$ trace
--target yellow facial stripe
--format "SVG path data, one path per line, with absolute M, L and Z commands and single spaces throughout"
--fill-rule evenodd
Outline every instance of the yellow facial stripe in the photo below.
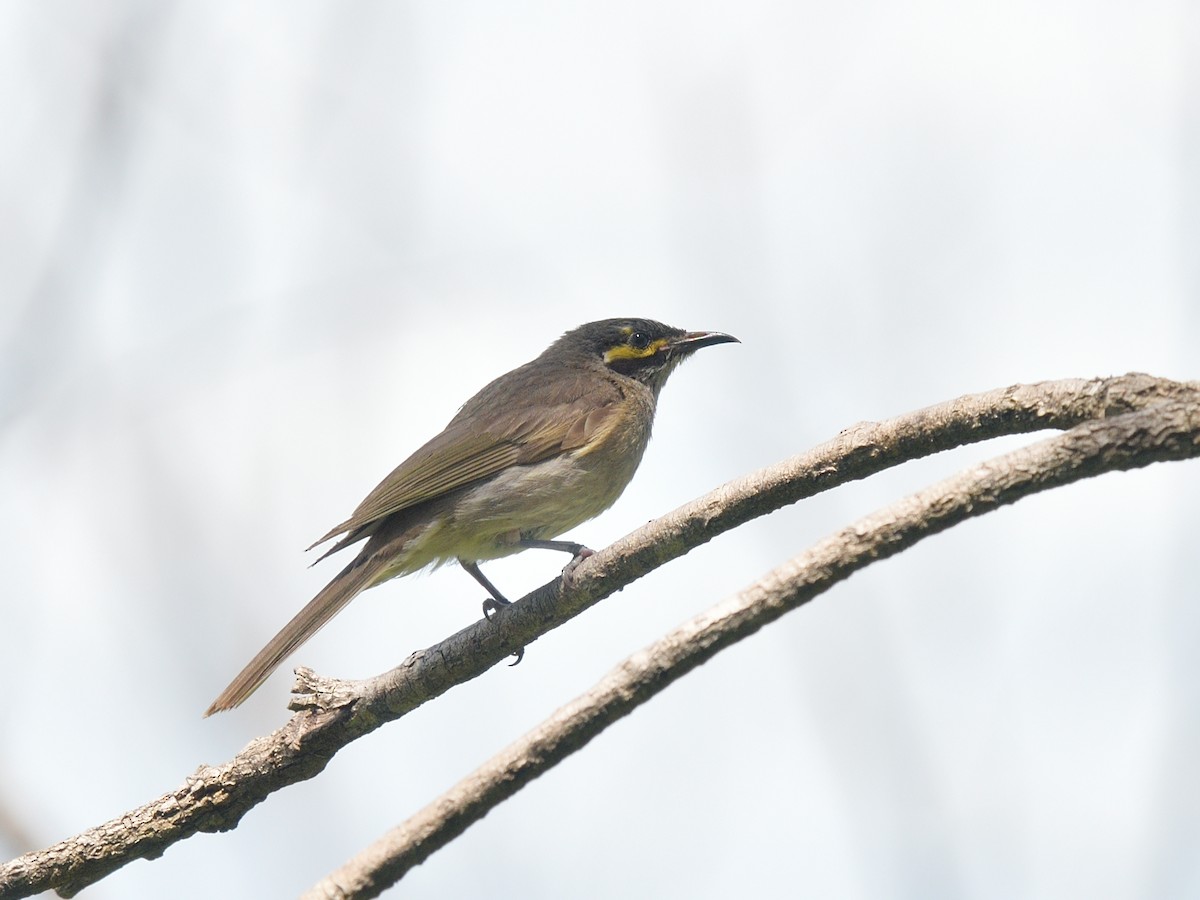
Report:
M 668 344 L 668 340 L 664 338 L 653 340 L 646 348 L 638 349 L 626 344 L 618 345 L 606 351 L 604 355 L 604 362 L 610 363 L 616 360 L 627 359 L 641 359 L 653 356 L 665 348 Z

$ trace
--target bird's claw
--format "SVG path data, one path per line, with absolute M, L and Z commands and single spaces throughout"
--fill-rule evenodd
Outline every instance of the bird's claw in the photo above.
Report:
M 511 604 L 511 601 L 489 597 L 482 602 L 483 613 L 486 619 L 491 620 L 492 616 L 502 608 Z
M 562 571 L 562 581 L 565 587 L 572 587 L 574 583 L 574 575 L 576 570 L 581 563 L 590 556 L 594 555 L 594 551 L 580 544 L 579 548 L 571 560 Z
M 483 612 L 486 620 L 492 621 L 492 616 L 505 606 L 511 605 L 511 601 L 502 598 L 494 597 L 489 597 L 482 602 Z M 520 647 L 512 654 L 515 658 L 509 667 L 518 665 L 523 659 L 525 652 L 525 647 Z

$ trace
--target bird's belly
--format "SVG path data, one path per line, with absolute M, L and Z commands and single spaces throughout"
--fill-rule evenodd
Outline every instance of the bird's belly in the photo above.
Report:
M 551 539 L 600 514 L 615 502 L 630 481 L 642 454 L 622 459 L 620 466 L 600 465 L 588 455 L 565 455 L 526 466 L 513 466 L 482 483 L 465 488 L 406 550 L 406 571 L 459 558 L 478 561 L 498 558 L 518 552 L 517 537 Z

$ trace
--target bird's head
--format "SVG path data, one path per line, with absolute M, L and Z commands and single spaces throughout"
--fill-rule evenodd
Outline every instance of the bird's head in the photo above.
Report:
M 647 385 L 657 394 L 671 372 L 679 363 L 700 348 L 727 342 L 738 342 L 737 338 L 725 333 L 706 331 L 688 332 L 653 320 L 637 318 L 615 318 L 585 324 L 563 335 L 548 351 L 582 355 L 590 362 L 598 361 L 617 374 L 635 379 Z

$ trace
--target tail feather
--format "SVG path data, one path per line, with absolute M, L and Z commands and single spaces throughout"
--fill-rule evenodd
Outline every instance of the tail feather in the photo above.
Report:
M 287 657 L 311 637 L 358 594 L 372 584 L 389 560 L 385 555 L 364 553 L 344 569 L 303 608 L 245 667 L 204 713 L 205 717 L 240 705 L 262 684 Z

